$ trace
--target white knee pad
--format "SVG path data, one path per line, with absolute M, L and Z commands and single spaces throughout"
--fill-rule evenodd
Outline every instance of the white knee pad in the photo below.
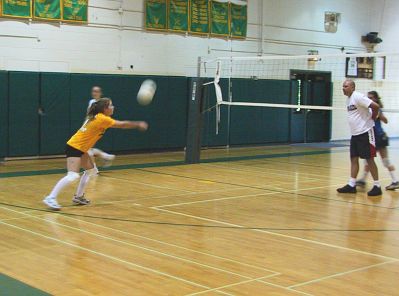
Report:
M 87 174 L 89 176 L 93 176 L 97 175 L 98 171 L 96 168 L 91 168 L 93 169 L 86 170 L 85 169 L 84 174 Z
M 69 171 L 71 172 L 68 172 L 66 177 L 68 178 L 68 181 L 73 182 L 79 179 L 80 177 L 79 173 L 73 172 Z
M 387 168 L 389 168 L 391 165 L 389 158 L 384 158 L 382 159 L 383 165 Z

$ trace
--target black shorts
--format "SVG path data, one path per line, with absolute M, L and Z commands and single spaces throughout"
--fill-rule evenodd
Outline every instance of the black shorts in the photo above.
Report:
M 367 132 L 359 135 L 353 136 L 351 137 L 350 148 L 350 156 L 353 157 L 359 157 L 363 159 L 368 159 L 376 157 L 376 147 L 375 142 L 374 131 L 375 130 L 371 129 Z
M 381 135 L 376 135 L 376 149 L 378 150 L 386 147 L 389 146 L 389 139 L 388 137 L 385 133 Z
M 69 157 L 80 157 L 85 153 L 67 144 L 65 150 L 66 155 L 67 159 Z

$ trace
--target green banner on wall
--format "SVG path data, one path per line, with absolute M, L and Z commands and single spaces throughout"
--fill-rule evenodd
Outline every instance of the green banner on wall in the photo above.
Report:
M 166 30 L 167 28 L 167 1 L 165 0 L 146 0 L 145 3 L 145 27 L 146 29 L 155 30 Z
M 211 1 L 211 34 L 215 35 L 224 36 L 229 36 L 230 31 L 229 24 L 229 3 L 227 2 L 223 2 Z
M 31 18 L 32 16 L 32 4 L 31 0 L 2 0 L 2 14 L 3 16 L 7 16 L 21 18 Z
M 63 15 L 62 19 L 65 21 L 76 22 L 87 22 L 88 18 L 87 16 L 88 12 L 88 0 L 63 0 Z
M 239 5 L 231 3 L 230 6 L 230 13 L 231 25 L 230 23 L 231 35 L 234 37 L 241 38 L 245 38 L 247 33 L 247 6 L 245 5 Z
M 190 3 L 190 32 L 194 33 L 203 34 L 208 34 L 210 31 L 210 27 L 209 23 L 210 19 L 210 5 L 209 0 L 191 0 Z
M 189 1 L 187 0 L 169 0 L 168 9 L 169 9 L 168 20 L 168 29 L 172 31 L 185 32 L 189 31 L 188 30 L 189 16 Z
M 34 0 L 34 12 L 33 14 L 35 19 L 56 20 L 60 20 L 61 18 L 61 5 L 60 0 Z

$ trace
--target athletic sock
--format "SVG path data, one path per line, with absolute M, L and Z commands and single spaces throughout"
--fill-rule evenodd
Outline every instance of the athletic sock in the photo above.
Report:
M 374 182 L 374 186 L 381 187 L 381 185 L 379 181 L 380 180 L 375 180 Z
M 79 197 L 83 196 L 86 187 L 88 183 L 90 178 L 90 174 L 86 171 L 85 171 L 82 176 L 80 180 L 76 194 L 77 197 Z
M 68 176 L 65 176 L 57 182 L 57 183 L 54 187 L 49 196 L 56 198 L 61 191 L 66 187 L 72 183 L 73 183 Z
M 352 187 L 356 187 L 356 179 L 354 178 L 350 178 L 348 184 L 349 185 Z
M 393 183 L 399 182 L 398 181 L 394 172 L 395 171 L 389 171 L 389 173 L 391 177 Z

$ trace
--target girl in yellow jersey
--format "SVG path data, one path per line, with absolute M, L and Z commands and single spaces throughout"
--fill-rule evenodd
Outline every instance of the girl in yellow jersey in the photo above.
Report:
M 94 166 L 90 159 L 88 152 L 104 134 L 108 128 L 137 129 L 143 131 L 147 130 L 148 126 L 146 122 L 140 121 L 119 121 L 111 118 L 114 108 L 112 101 L 108 98 L 103 98 L 92 104 L 89 108 L 85 122 L 79 130 L 71 137 L 66 146 L 67 168 L 68 172 L 55 186 L 52 191 L 43 201 L 48 206 L 52 209 L 57 210 L 61 208 L 57 201 L 58 194 L 67 186 L 80 178 L 79 172 L 81 167 L 85 170 L 84 171 L 73 200 L 74 204 L 86 205 L 91 202 L 84 197 L 84 192 L 91 175 L 95 174 Z

